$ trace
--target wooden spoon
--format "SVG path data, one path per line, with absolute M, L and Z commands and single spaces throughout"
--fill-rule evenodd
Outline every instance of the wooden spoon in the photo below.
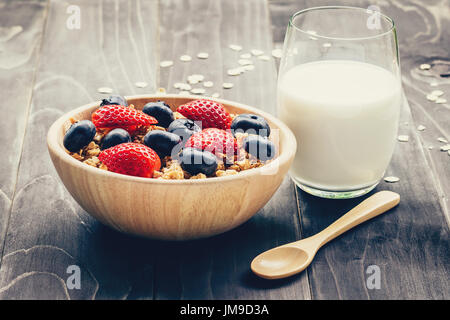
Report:
M 400 200 L 399 194 L 389 191 L 381 191 L 366 199 L 357 206 L 319 233 L 311 237 L 277 247 L 262 253 L 255 258 L 251 264 L 251 268 L 254 273 L 263 278 L 270 279 L 275 279 L 284 278 L 298 273 L 304 270 L 312 261 L 316 253 L 322 246 L 348 230 L 362 223 L 383 213 L 396 206 Z

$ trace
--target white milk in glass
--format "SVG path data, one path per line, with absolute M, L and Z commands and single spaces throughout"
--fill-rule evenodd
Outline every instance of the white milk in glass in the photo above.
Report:
M 361 189 L 375 184 L 382 178 L 391 158 L 396 140 L 401 99 L 401 89 L 399 81 L 392 73 L 378 66 L 361 62 L 341 60 L 328 60 L 301 64 L 287 71 L 280 80 L 278 89 L 279 117 L 289 126 L 296 136 L 298 144 L 297 154 L 291 169 L 291 175 L 297 182 L 316 189 L 335 191 Z

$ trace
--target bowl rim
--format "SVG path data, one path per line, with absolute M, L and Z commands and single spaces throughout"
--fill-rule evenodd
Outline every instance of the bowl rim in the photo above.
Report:
M 155 99 L 160 98 L 162 101 L 164 98 L 197 99 L 206 99 L 216 101 L 223 104 L 232 105 L 250 112 L 258 114 L 266 118 L 277 126 L 286 136 L 284 150 L 274 160 L 263 166 L 246 170 L 235 175 L 231 175 L 219 177 L 212 177 L 204 179 L 181 179 L 177 180 L 163 179 L 153 179 L 142 177 L 131 176 L 100 169 L 83 163 L 72 157 L 58 142 L 58 132 L 66 121 L 72 117 L 86 110 L 99 105 L 101 101 L 92 102 L 79 107 L 72 110 L 59 117 L 50 127 L 47 134 L 47 144 L 49 151 L 67 164 L 100 176 L 105 176 L 131 182 L 153 184 L 160 184 L 193 185 L 215 183 L 222 181 L 237 180 L 247 177 L 260 174 L 264 170 L 274 169 L 274 165 L 281 166 L 294 157 L 297 147 L 297 143 L 294 135 L 290 129 L 280 120 L 274 116 L 266 112 L 244 104 L 228 100 L 196 95 L 164 94 L 145 94 L 141 95 L 124 96 L 127 99 Z

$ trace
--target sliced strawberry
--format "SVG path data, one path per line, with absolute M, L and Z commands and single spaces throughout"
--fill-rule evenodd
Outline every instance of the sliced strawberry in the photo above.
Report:
M 202 128 L 210 128 L 229 129 L 231 124 L 232 120 L 229 114 L 221 103 L 215 101 L 203 99 L 198 99 L 200 100 L 195 100 L 180 106 L 177 109 L 177 113 L 178 112 L 187 118 L 196 121 L 202 121 Z
M 188 140 L 185 145 L 185 147 L 190 147 L 211 152 L 212 153 L 219 157 L 223 155 L 231 156 L 236 154 L 237 150 L 237 142 L 231 132 L 220 129 L 214 128 L 208 128 L 192 135 Z
M 107 149 L 101 152 L 98 157 L 107 167 L 109 171 L 134 176 L 153 178 L 153 172 L 160 169 L 161 163 L 160 159 L 156 152 L 150 148 L 142 144 L 136 143 L 123 143 Z
M 92 115 L 92 121 L 97 129 L 102 129 L 123 128 L 131 133 L 141 126 L 148 126 L 156 124 L 157 120 L 153 117 L 133 108 L 116 105 L 108 105 L 98 108 Z

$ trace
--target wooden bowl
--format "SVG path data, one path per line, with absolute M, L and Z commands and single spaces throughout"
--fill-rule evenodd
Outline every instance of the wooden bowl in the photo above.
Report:
M 71 123 L 70 118 L 77 120 L 90 119 L 92 113 L 99 105 L 99 101 L 78 108 L 62 116 L 49 129 L 47 140 L 49 152 L 54 165 L 64 185 L 81 207 L 101 222 L 122 232 L 158 239 L 175 240 L 185 240 L 206 237 L 222 233 L 241 224 L 249 219 L 265 205 L 279 187 L 291 164 L 296 150 L 296 139 L 286 125 L 271 115 L 246 105 L 215 98 L 225 106 L 230 113 L 253 113 L 263 116 L 269 123 L 275 136 L 278 136 L 278 156 L 270 163 L 262 167 L 246 170 L 235 175 L 195 180 L 173 180 L 153 179 L 129 176 L 102 170 L 85 164 L 71 157 L 63 148 L 63 136 Z M 172 95 L 146 95 L 126 97 L 129 103 L 140 109 L 149 101 L 164 100 L 173 108 L 192 100 L 207 97 Z

